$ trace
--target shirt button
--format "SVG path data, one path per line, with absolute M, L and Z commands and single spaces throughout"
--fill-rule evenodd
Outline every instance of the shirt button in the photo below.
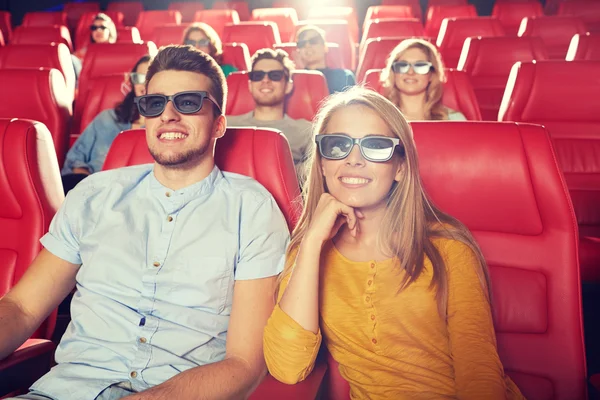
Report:
M 371 263 L 370 267 L 373 269 L 374 267 L 375 269 L 375 263 Z
M 172 216 L 168 216 L 167 219 L 168 222 L 172 222 L 173 221 L 173 217 Z
M 375 320 L 376 317 L 373 313 L 371 316 L 371 320 Z
M 160 265 L 160 263 L 158 262 L 154 262 L 153 265 L 155 267 L 159 267 Z
M 171 197 L 171 193 L 170 192 L 166 192 L 165 195 L 167 197 Z
M 144 337 L 141 337 L 139 340 L 140 343 L 146 343 L 147 341 L 148 340 Z
M 369 302 L 371 298 L 369 297 L 371 296 L 366 296 L 365 300 L 368 302 Z
M 132 371 L 130 374 L 131 378 L 135 378 L 137 377 L 137 373 L 136 371 Z
M 373 344 L 377 344 L 377 340 L 374 338 L 373 337 L 372 342 Z
M 372 280 L 369 280 L 368 283 L 369 287 L 372 283 Z

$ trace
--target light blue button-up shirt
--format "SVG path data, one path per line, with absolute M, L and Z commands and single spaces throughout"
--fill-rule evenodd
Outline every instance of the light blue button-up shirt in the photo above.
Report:
M 77 289 L 71 304 L 72 320 L 56 352 L 57 366 L 33 385 L 33 389 L 62 400 L 91 400 L 108 386 L 118 382 L 130 382 L 136 391 L 142 391 L 160 383 L 185 370 L 224 359 L 226 337 L 232 305 L 234 281 L 264 278 L 281 273 L 289 234 L 285 219 L 268 191 L 251 178 L 214 169 L 205 180 L 175 192 L 160 184 L 154 176 L 152 164 L 97 173 L 87 178 L 70 192 L 41 242 L 54 255 L 75 264 L 82 264 L 77 274 Z

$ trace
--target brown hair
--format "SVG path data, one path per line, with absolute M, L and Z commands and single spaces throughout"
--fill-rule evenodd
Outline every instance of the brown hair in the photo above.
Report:
M 195 72 L 207 76 L 211 82 L 210 88 L 208 90 L 219 106 L 221 110 L 225 110 L 225 102 L 227 94 L 226 80 L 221 68 L 211 56 L 191 46 L 173 45 L 168 45 L 160 48 L 158 52 L 149 66 L 146 76 L 146 89 L 154 75 L 160 72 L 168 70 Z M 215 117 L 222 114 L 215 106 L 214 111 Z
M 427 41 L 420 39 L 406 39 L 401 42 L 393 49 L 388 58 L 385 69 L 382 71 L 380 80 L 384 89 L 384 96 L 399 108 L 401 94 L 395 84 L 395 76 L 392 68 L 392 64 L 399 59 L 406 50 L 413 48 L 417 48 L 423 51 L 427 55 L 428 61 L 432 63 L 432 78 L 426 90 L 425 117 L 426 120 L 448 120 L 448 109 L 442 104 L 443 90 L 443 86 L 445 79 L 444 66 L 439 52 L 433 44 Z
M 223 49 L 222 42 L 217 32 L 209 25 L 205 23 L 201 22 L 195 22 L 188 26 L 184 32 L 183 39 L 184 45 L 186 40 L 188 40 L 191 33 L 196 32 L 200 32 L 207 37 L 210 42 L 209 47 L 209 55 L 215 59 L 217 63 L 221 64 L 222 60 Z
M 115 43 L 117 40 L 117 30 L 115 25 L 112 19 L 107 15 L 103 13 L 98 13 L 93 17 L 92 24 L 96 21 L 103 21 L 107 27 L 109 32 L 109 36 L 108 41 L 110 43 Z M 90 35 L 90 42 L 94 43 L 93 37 L 94 36 Z
M 295 66 L 294 62 L 290 59 L 288 53 L 281 49 L 275 49 L 265 48 L 256 51 L 251 60 L 251 67 L 253 71 L 257 62 L 264 59 L 270 59 L 275 60 L 282 64 L 284 70 L 288 80 L 291 80 L 291 74 L 294 70 Z

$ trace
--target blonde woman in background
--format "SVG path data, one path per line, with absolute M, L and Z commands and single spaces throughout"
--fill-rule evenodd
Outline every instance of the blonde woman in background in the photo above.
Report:
M 396 46 L 389 56 L 386 67 L 382 72 L 380 80 L 384 89 L 384 96 L 400 109 L 407 120 L 466 120 L 465 116 L 458 111 L 447 108 L 442 104 L 443 92 L 443 87 L 445 80 L 444 68 L 439 52 L 433 44 L 421 39 L 406 39 Z
M 192 46 L 209 55 L 218 63 L 226 77 L 231 73 L 237 71 L 237 68 L 232 65 L 222 63 L 223 49 L 222 42 L 218 34 L 210 25 L 200 22 L 196 22 L 192 24 L 184 31 L 183 44 Z
M 339 365 L 341 375 L 349 382 L 351 399 L 428 399 L 449 398 L 498 400 L 523 398 L 515 384 L 506 376 L 498 355 L 491 310 L 488 269 L 480 249 L 467 228 L 454 218 L 437 209 L 425 194 L 419 174 L 417 154 L 409 125 L 396 106 L 379 94 L 363 88 L 356 87 L 329 97 L 317 116 L 314 126 L 317 145 L 312 154 L 308 179 L 305 185 L 305 208 L 288 246 L 286 267 L 280 278 L 278 302 L 264 331 L 264 354 L 270 373 L 281 382 L 293 384 L 306 378 L 312 370 L 322 341 Z

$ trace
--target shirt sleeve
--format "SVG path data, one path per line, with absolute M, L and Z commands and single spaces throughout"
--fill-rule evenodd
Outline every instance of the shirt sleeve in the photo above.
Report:
M 256 209 L 243 209 L 240 230 L 240 251 L 235 273 L 235 280 L 243 280 L 258 279 L 277 275 L 283 270 L 285 259 L 285 253 L 289 240 L 289 230 L 284 217 L 273 198 L 269 195 Z
M 322 338 L 320 329 L 316 334 L 305 329 L 280 308 L 277 304 L 269 319 L 264 331 L 263 340 L 263 349 L 266 363 L 270 374 L 279 381 L 288 384 L 295 384 L 306 379 L 312 371 L 321 345 Z M 280 300 L 288 284 L 291 275 L 287 275 L 280 285 L 278 300 Z
M 496 340 L 491 310 L 486 293 L 487 289 L 480 280 L 478 272 L 482 269 L 473 251 L 466 245 L 457 241 L 448 241 L 445 247 L 444 259 L 448 273 L 448 326 L 450 342 L 450 349 L 454 363 L 457 398 L 462 399 L 481 399 L 498 400 L 506 398 L 506 385 L 503 367 L 499 358 L 496 345 Z
M 102 120 L 106 118 L 107 113 L 103 112 L 96 116 L 92 121 L 85 129 L 67 153 L 64 165 L 61 172 L 64 175 L 72 173 L 74 168 L 86 168 L 91 172 L 95 172 L 90 165 L 92 150 L 96 142 L 98 132 L 99 128 L 102 124 Z

